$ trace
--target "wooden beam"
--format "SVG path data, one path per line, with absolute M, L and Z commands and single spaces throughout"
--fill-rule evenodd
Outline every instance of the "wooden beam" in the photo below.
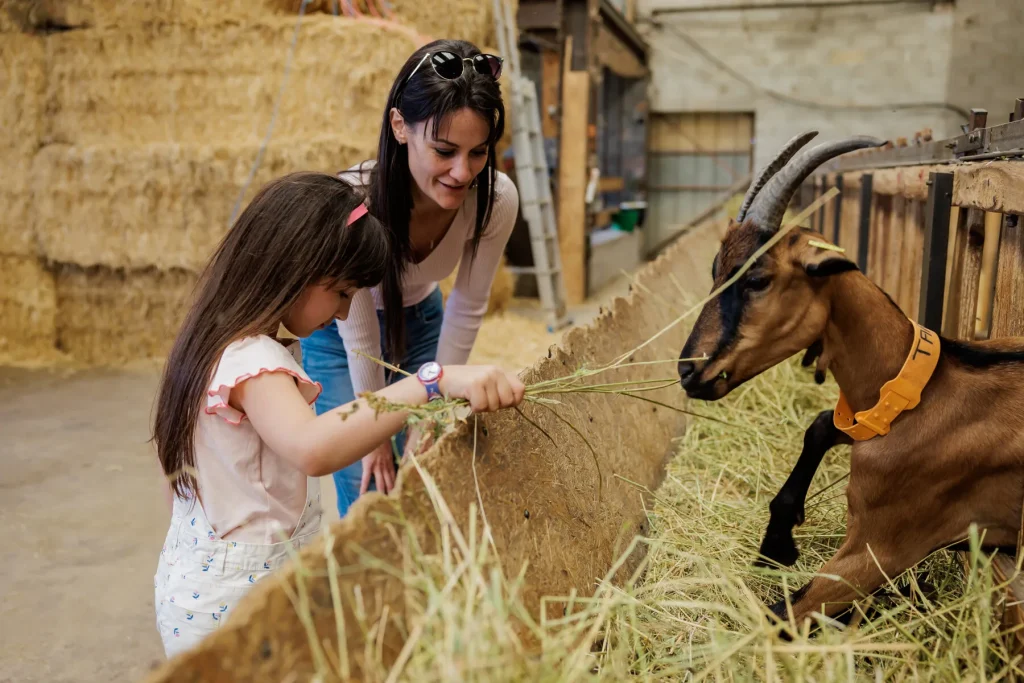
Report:
M 959 206 L 1000 213 L 1009 213 L 1017 215 L 1024 215 L 1024 163 L 1011 161 L 1004 161 L 957 168 L 953 191 L 953 203 Z
M 567 301 L 569 305 L 581 304 L 587 296 L 586 257 L 587 243 L 585 194 L 588 179 L 587 166 L 587 129 L 590 99 L 590 77 L 588 71 L 576 71 L 569 69 L 573 53 L 571 36 L 566 43 L 566 58 L 562 76 L 562 110 L 559 161 L 558 208 L 558 235 Z
M 541 103 L 541 112 L 542 134 L 545 138 L 553 139 L 558 137 L 559 131 L 559 125 L 557 113 L 560 109 L 561 63 L 562 56 L 559 52 L 546 50 L 541 52 L 542 86 L 540 95 Z

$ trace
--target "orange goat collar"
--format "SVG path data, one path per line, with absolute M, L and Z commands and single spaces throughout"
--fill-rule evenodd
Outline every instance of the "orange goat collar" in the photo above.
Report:
M 888 434 L 892 422 L 905 410 L 913 409 L 919 404 L 922 392 L 932 376 L 940 355 L 940 342 L 937 334 L 911 321 L 914 327 L 914 342 L 903 367 L 897 377 L 889 381 L 881 388 L 879 401 L 872 409 L 854 414 L 842 390 L 834 412 L 834 425 L 856 441 L 866 441 L 876 436 Z

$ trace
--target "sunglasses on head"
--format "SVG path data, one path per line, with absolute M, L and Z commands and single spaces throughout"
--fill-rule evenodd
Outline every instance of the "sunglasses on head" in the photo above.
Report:
M 464 74 L 465 62 L 469 62 L 477 73 L 497 80 L 502 73 L 503 59 L 491 54 L 480 54 L 470 58 L 464 58 L 451 52 L 443 52 L 431 53 L 427 52 L 407 79 L 407 83 L 428 58 L 433 69 L 438 76 L 447 80 L 455 80 Z

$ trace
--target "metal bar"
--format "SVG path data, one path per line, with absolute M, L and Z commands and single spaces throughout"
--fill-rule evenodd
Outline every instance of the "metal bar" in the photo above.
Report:
M 843 155 L 819 167 L 814 174 L 847 172 L 851 171 L 919 165 L 942 164 L 996 158 L 1003 156 L 1019 156 L 1024 149 L 1024 118 L 1004 124 L 976 130 L 948 139 L 901 147 L 868 150 L 848 155 Z
M 719 4 L 697 5 L 682 7 L 667 7 L 661 8 L 655 7 L 651 9 L 651 15 L 662 15 L 718 11 L 741 11 L 791 9 L 824 9 L 848 7 L 880 6 L 902 4 L 933 4 L 935 0 L 837 0 L 833 2 L 811 2 L 804 0 L 794 0 L 771 3 L 742 3 L 723 5 Z
M 843 182 L 843 176 L 840 174 L 836 176 L 836 182 L 835 186 L 839 193 L 835 199 L 835 205 L 833 231 L 831 240 L 833 244 L 838 245 L 839 241 L 842 218 Z
M 859 221 L 858 254 L 857 263 L 862 272 L 867 275 L 868 258 L 869 250 L 870 228 L 872 218 L 871 214 L 873 194 L 873 176 L 865 173 L 861 178 L 860 212 Z
M 942 322 L 950 220 L 952 205 L 953 173 L 931 172 L 929 176 L 929 190 L 926 208 L 921 287 L 918 311 L 919 322 L 926 328 L 937 331 L 941 328 Z

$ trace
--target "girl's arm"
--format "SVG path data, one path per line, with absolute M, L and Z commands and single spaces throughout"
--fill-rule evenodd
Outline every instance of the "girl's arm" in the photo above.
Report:
M 467 362 L 488 305 L 491 287 L 507 243 L 514 228 L 519 208 L 519 194 L 513 182 L 503 173 L 497 173 L 495 199 L 490 219 L 481 238 L 476 258 L 472 259 L 472 243 L 467 239 L 455 283 L 447 301 L 438 344 L 437 361 L 443 364 L 461 364 Z
M 346 468 L 402 428 L 407 416 L 405 412 L 382 412 L 378 417 L 363 398 L 317 416 L 298 390 L 293 378 L 286 373 L 268 372 L 246 380 L 232 390 L 230 400 L 232 406 L 245 413 L 260 437 L 276 452 L 308 476 L 321 476 Z M 450 397 L 467 399 L 475 413 L 519 405 L 526 389 L 516 376 L 491 366 L 447 366 L 440 384 L 441 391 Z M 416 377 L 408 377 L 375 393 L 393 403 L 420 405 L 427 401 L 427 392 Z M 358 409 L 349 413 L 354 404 Z

